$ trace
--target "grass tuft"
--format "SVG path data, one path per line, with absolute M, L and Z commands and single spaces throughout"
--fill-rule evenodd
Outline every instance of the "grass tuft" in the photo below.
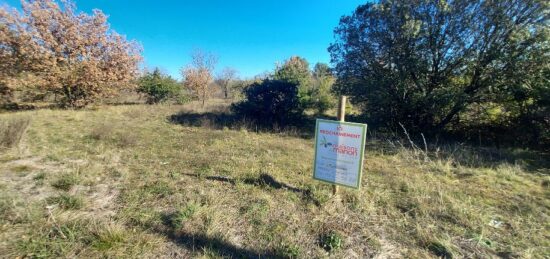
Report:
M 114 126 L 111 124 L 101 124 L 101 125 L 94 127 L 91 131 L 89 135 L 90 138 L 96 140 L 110 140 L 112 137 L 114 129 Z
M 112 225 L 108 225 L 103 227 L 99 230 L 94 231 L 93 236 L 92 247 L 100 251 L 107 251 L 112 249 L 124 243 L 128 238 L 128 231 L 121 227 Z
M 12 118 L 3 118 L 0 121 L 0 148 L 10 148 L 15 146 L 19 144 L 30 123 L 30 118 L 26 117 L 16 117 Z
M 68 210 L 78 210 L 80 209 L 84 206 L 84 202 L 82 197 L 65 194 L 61 194 L 57 196 L 49 197 L 46 201 L 50 204 L 57 204 L 60 208 Z
M 60 190 L 69 191 L 74 185 L 78 184 L 79 180 L 79 179 L 76 175 L 69 173 L 65 173 L 58 177 L 51 185 L 55 188 Z
M 182 228 L 184 222 L 191 218 L 195 214 L 199 207 L 199 205 L 193 202 L 187 203 L 184 207 L 177 210 L 173 213 L 165 216 L 165 223 L 175 230 L 178 230 Z

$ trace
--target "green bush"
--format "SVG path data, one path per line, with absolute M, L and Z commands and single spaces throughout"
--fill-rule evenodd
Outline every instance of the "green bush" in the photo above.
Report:
M 139 85 L 138 92 L 143 93 L 147 95 L 147 102 L 151 104 L 155 103 L 159 103 L 167 100 L 171 98 L 175 98 L 178 102 L 183 96 L 180 86 L 176 80 L 167 75 L 162 74 L 159 69 L 155 69 L 152 73 L 147 73 L 139 79 Z
M 298 94 L 298 88 L 296 84 L 288 82 L 275 80 L 267 80 L 249 85 L 244 91 L 245 99 L 242 101 L 232 106 L 234 112 L 245 119 L 254 122 L 260 126 L 270 127 L 277 126 L 283 127 L 298 124 L 303 115 L 304 107 L 301 105 Z

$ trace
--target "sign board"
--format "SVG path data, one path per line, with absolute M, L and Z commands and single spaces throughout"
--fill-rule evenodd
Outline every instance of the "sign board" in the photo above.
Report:
M 358 189 L 360 186 L 363 163 L 365 140 L 367 125 L 363 124 L 317 119 L 316 123 L 315 140 L 314 179 L 334 184 Z

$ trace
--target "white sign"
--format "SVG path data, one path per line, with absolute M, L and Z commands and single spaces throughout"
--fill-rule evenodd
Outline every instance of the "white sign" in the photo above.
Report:
M 316 122 L 315 141 L 314 178 L 315 179 L 334 184 L 355 188 L 359 188 L 360 186 L 365 144 L 365 137 L 367 128 L 367 124 L 352 123 L 318 119 Z

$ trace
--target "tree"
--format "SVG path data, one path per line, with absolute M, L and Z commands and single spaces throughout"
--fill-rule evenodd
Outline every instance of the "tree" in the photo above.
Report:
M 157 67 L 152 73 L 148 72 L 143 76 L 139 79 L 139 84 L 138 91 L 147 95 L 147 102 L 151 104 L 152 103 L 158 103 L 166 100 L 169 98 L 177 97 L 180 94 L 181 90 L 180 84 L 174 79 L 168 75 L 163 74 Z
M 328 77 L 332 77 L 333 75 L 331 70 L 328 64 L 324 63 L 316 63 L 313 70 L 313 77 L 318 79 L 321 78 Z
M 309 69 L 309 64 L 306 59 L 297 56 L 293 56 L 286 60 L 282 66 L 276 68 L 273 79 L 278 80 L 285 81 L 294 84 L 298 85 L 298 98 L 300 99 L 300 103 L 305 107 L 310 106 L 312 85 L 312 80 L 311 73 Z
M 332 73 L 330 68 L 327 64 L 323 63 L 318 63 L 314 66 L 313 75 L 313 88 L 311 96 L 311 101 L 312 107 L 316 109 L 318 114 L 322 114 L 335 106 L 337 98 L 332 94 L 332 88 L 336 80 Z
M 211 89 L 209 86 L 213 78 L 212 74 L 214 69 L 217 62 L 217 57 L 210 53 L 207 53 L 201 50 L 196 50 L 191 54 L 192 60 L 191 64 L 181 70 L 182 75 L 184 79 L 184 86 L 193 92 L 202 102 L 202 107 L 204 107 L 206 101 L 209 97 L 211 93 Z
M 231 89 L 231 84 L 236 78 L 237 74 L 237 70 L 234 69 L 230 67 L 226 67 L 219 73 L 217 77 L 216 82 L 222 89 L 223 90 L 225 99 L 229 98 L 230 87 Z
M 352 15 L 342 17 L 339 26 L 334 30 L 336 40 L 329 48 L 338 80 L 337 85 L 339 92 L 351 95 L 354 101 L 362 104 L 368 117 L 377 124 L 394 127 L 400 122 L 412 130 L 428 132 L 440 131 L 450 124 L 461 124 L 465 118 L 461 115 L 472 105 L 489 102 L 500 102 L 495 97 L 506 92 L 513 92 L 524 86 L 542 84 L 548 85 L 548 74 L 541 73 L 550 61 L 548 54 L 548 2 L 540 0 L 517 1 L 513 0 L 494 1 L 476 0 L 433 1 L 421 0 L 410 1 L 400 0 L 395 1 L 384 0 L 359 6 Z M 525 65 L 537 73 L 513 75 Z
M 22 1 L 22 14 L 13 9 L 0 8 L 0 56 L 2 60 L 0 67 L 0 86 L 4 93 L 9 93 L 18 85 L 33 85 L 50 92 L 57 93 L 63 96 L 62 102 L 64 106 L 79 107 L 84 106 L 99 97 L 112 95 L 119 87 L 127 85 L 134 79 L 138 72 L 138 65 L 141 60 L 141 47 L 135 42 L 126 40 L 124 36 L 118 34 L 109 28 L 106 15 L 99 10 L 94 10 L 93 14 L 77 13 L 75 4 L 67 0 L 59 4 L 53 0 L 36 0 L 34 1 Z
M 9 9 L 5 5 L 0 7 L 0 97 L 7 102 L 11 101 L 12 93 L 19 88 L 37 79 L 33 74 L 48 68 L 42 63 L 42 53 L 39 53 L 40 47 L 37 41 L 33 40 L 35 36 L 34 33 L 26 28 L 26 18 L 19 14 L 16 9 Z

